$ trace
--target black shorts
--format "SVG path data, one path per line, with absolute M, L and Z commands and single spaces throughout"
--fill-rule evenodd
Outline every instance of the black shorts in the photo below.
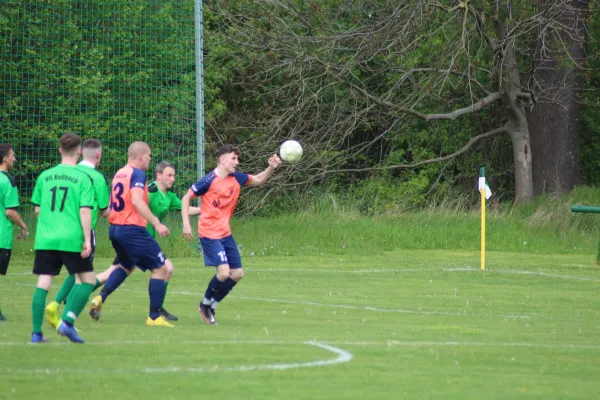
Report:
M 65 265 L 69 274 L 89 272 L 93 272 L 93 266 L 91 258 L 82 258 L 80 252 L 71 252 L 52 250 L 36 250 L 33 273 L 39 275 L 59 275 L 60 272 L 63 265 Z
M 9 264 L 11 257 L 11 249 L 0 249 L 0 275 L 6 275 Z

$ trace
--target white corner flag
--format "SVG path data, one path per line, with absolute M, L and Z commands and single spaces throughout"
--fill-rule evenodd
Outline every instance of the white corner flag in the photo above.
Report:
M 485 196 L 486 200 L 490 198 L 492 196 L 492 192 L 486 181 L 485 177 L 480 176 L 479 178 L 478 185 L 478 189 L 480 193 L 483 187 L 484 189 L 485 187 Z

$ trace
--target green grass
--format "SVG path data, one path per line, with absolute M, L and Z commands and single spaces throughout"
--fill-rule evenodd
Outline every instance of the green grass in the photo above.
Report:
M 212 272 L 201 265 L 200 259 L 175 259 L 176 270 L 165 306 L 181 318 L 174 329 L 146 327 L 148 275 L 137 272 L 106 303 L 100 323 L 95 323 L 84 313 L 78 322 L 86 345 L 73 345 L 46 329 L 52 345 L 27 345 L 31 328 L 30 306 L 35 280 L 30 274 L 31 259 L 14 258 L 7 276 L 0 279 L 0 304 L 9 321 L 0 325 L 0 399 L 84 398 L 89 399 L 179 399 L 183 398 L 254 399 L 588 399 L 597 398 L 600 369 L 600 298 L 596 295 L 600 277 L 592 254 L 489 252 L 487 271 L 479 271 L 478 252 L 461 250 L 392 250 L 392 237 L 363 223 L 366 231 L 361 240 L 347 236 L 348 255 L 331 243 L 319 243 L 344 237 L 340 231 L 328 230 L 305 246 L 289 247 L 279 225 L 256 232 L 256 238 L 245 245 L 246 276 L 217 311 L 218 327 L 205 325 L 195 310 Z M 320 366 L 310 363 L 341 357 L 349 352 L 352 360 Z M 313 341 L 340 349 L 342 356 L 308 342 Z M 379 249 L 368 233 L 383 236 Z M 107 266 L 111 259 L 98 259 L 96 265 Z M 266 251 L 249 256 L 248 248 Z M 296 364 L 291 369 L 276 369 L 283 364 Z M 299 237 L 310 240 L 294 226 Z

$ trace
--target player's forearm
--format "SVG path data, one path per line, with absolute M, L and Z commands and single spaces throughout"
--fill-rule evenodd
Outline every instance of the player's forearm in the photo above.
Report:
M 190 206 L 188 209 L 189 209 L 189 216 L 195 216 L 200 214 L 201 212 L 201 208 L 199 207 Z
M 258 174 L 254 176 L 252 180 L 251 179 L 251 184 L 256 185 L 254 186 L 259 186 L 265 183 L 272 175 L 274 171 L 274 167 L 268 166 L 265 170 Z
M 160 224 L 160 220 L 152 213 L 148 205 L 142 200 L 132 199 L 132 203 L 137 212 L 153 226 L 155 227 Z
M 188 194 L 186 194 L 182 199 L 182 208 L 181 210 L 182 220 L 184 224 L 189 224 L 190 204 L 190 198 Z
M 20 229 L 25 230 L 27 229 L 26 225 L 16 210 L 12 209 L 6 209 L 5 212 L 8 219 L 16 225 L 20 227 Z
M 84 208 L 80 208 L 80 217 L 81 225 L 86 242 L 91 240 L 91 210 L 86 207 L 82 207 Z

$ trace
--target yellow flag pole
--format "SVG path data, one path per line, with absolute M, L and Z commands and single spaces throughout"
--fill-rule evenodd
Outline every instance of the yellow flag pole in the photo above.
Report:
M 486 233 L 486 196 L 485 173 L 485 168 L 480 168 L 480 179 L 479 184 L 481 196 L 481 257 L 480 255 L 481 263 L 481 270 L 485 270 L 485 249 L 486 239 L 485 241 Z

